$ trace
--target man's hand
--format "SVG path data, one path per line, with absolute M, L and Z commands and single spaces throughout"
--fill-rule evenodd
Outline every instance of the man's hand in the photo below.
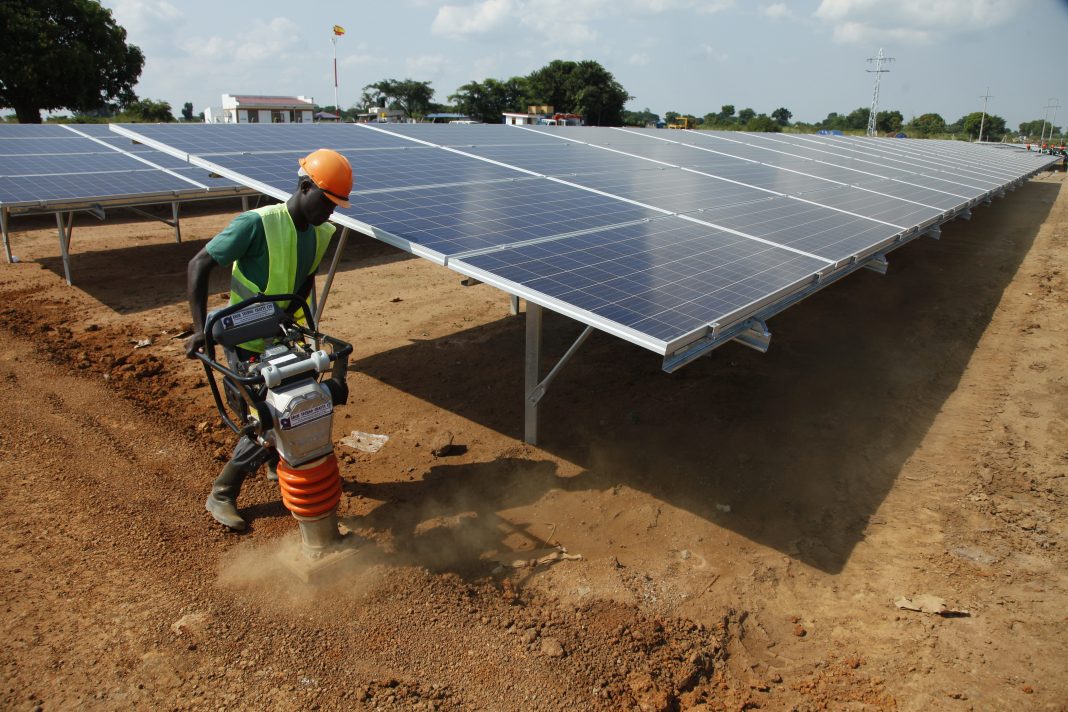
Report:
M 203 332 L 194 332 L 191 336 L 186 339 L 185 344 L 187 358 L 194 359 L 198 352 L 202 352 L 205 345 L 205 338 Z

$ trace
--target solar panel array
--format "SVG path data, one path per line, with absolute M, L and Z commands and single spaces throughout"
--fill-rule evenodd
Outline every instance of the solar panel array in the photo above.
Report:
M 243 189 L 240 184 L 226 179 L 212 178 L 208 172 L 146 146 L 139 146 L 109 130 L 105 124 L 62 125 L 54 124 L 23 125 L 0 124 L 0 206 L 9 209 L 42 209 L 75 207 L 82 204 L 131 201 L 142 202 L 150 196 L 164 200 L 174 197 L 192 197 L 214 191 L 233 193 Z
M 346 155 L 358 174 L 351 208 L 335 213 L 335 220 L 667 356 L 767 313 L 1019 183 L 1048 165 L 1052 157 L 952 142 L 723 132 L 475 125 L 318 125 L 117 126 L 120 132 L 281 199 L 295 188 L 297 159 L 318 147 L 330 147 Z

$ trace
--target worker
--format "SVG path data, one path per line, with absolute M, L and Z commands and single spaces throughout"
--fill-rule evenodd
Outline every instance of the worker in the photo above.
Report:
M 351 207 L 348 199 L 353 183 L 352 167 L 343 155 L 328 149 L 318 149 L 299 161 L 297 189 L 285 202 L 244 212 L 205 245 L 189 262 L 187 272 L 187 291 L 193 322 L 193 334 L 186 340 L 186 355 L 193 359 L 205 346 L 204 332 L 209 275 L 214 267 L 232 265 L 229 303 L 233 305 L 258 294 L 298 294 L 306 301 L 313 287 L 314 276 L 335 229 L 328 221 L 336 207 Z M 234 530 L 244 530 L 247 522 L 237 513 L 236 502 L 245 478 L 267 463 L 270 477 L 278 457 L 276 451 L 267 449 L 245 436 L 240 436 L 231 458 L 215 480 L 205 506 L 217 522 Z M 268 345 L 258 339 L 224 351 L 230 368 L 235 371 L 260 355 Z M 303 317 L 296 303 L 285 308 L 300 321 Z M 238 413 L 240 424 L 247 418 L 247 411 Z

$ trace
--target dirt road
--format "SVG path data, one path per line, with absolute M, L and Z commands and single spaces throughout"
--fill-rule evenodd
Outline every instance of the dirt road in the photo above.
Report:
M 178 336 L 190 323 L 184 298 L 184 264 L 233 213 L 192 212 L 183 219 L 184 244 L 173 244 L 168 227 L 138 221 L 77 225 L 72 246 L 75 287 L 65 287 L 52 222 L 13 218 L 15 265 L 0 265 L 0 397 L 6 416 L 0 435 L 0 587 L 5 613 L 0 649 L 0 706 L 6 709 L 145 709 L 736 710 L 742 709 L 1065 710 L 1068 697 L 1068 191 L 1053 173 L 944 228 L 941 240 L 917 241 L 890 255 L 890 274 L 857 273 L 772 320 L 772 348 L 765 356 L 731 344 L 669 376 L 653 354 L 597 333 L 565 368 L 544 401 L 540 447 L 521 443 L 523 320 L 509 315 L 507 297 L 487 287 L 462 288 L 457 275 L 369 240 L 356 240 L 343 257 L 323 328 L 355 344 L 350 401 L 335 417 L 336 439 L 357 430 L 390 438 L 375 454 L 341 448 L 344 522 L 367 541 L 353 570 L 317 588 L 298 584 L 277 560 L 297 535 L 274 486 L 260 476 L 248 483 L 239 504 L 253 526 L 243 535 L 225 532 L 202 509 L 209 485 L 232 443 L 216 417 L 200 368 L 183 357 Z M 574 323 L 548 318 L 546 369 L 580 331 Z M 583 557 L 534 567 L 505 567 L 557 545 Z M 956 616 L 903 610 L 897 601 L 938 596 Z M 431 444 L 451 432 L 455 452 L 435 458 Z M 214 302 L 220 302 L 227 280 L 216 274 Z

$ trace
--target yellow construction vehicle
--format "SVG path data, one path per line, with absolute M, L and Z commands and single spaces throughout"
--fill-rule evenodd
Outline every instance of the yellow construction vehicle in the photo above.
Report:
M 693 121 L 690 117 L 684 116 L 678 116 L 674 122 L 668 124 L 667 128 L 672 129 L 691 129 L 695 127 Z

